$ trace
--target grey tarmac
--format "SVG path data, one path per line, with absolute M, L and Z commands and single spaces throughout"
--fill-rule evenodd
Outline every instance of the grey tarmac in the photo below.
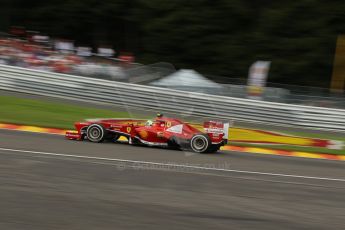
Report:
M 69 141 L 58 135 L 37 134 L 25 132 L 0 130 L 0 195 L 1 199 L 0 218 L 0 229 L 163 229 L 345 229 L 345 162 L 337 161 L 271 156 L 231 152 L 221 152 L 217 154 L 201 154 L 156 148 L 139 147 L 116 143 L 103 143 L 97 144 L 84 141 Z

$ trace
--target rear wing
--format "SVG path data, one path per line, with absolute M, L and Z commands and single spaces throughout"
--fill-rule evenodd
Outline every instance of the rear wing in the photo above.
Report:
M 228 139 L 230 138 L 229 133 L 230 126 L 232 126 L 232 121 L 231 123 L 229 122 L 225 123 L 223 123 L 223 132 L 224 134 L 223 139 L 229 140 Z
M 229 138 L 229 128 L 233 126 L 233 121 L 226 122 L 214 121 L 208 121 L 203 123 L 204 130 L 209 136 L 212 140 L 218 140 L 220 141 L 222 139 L 228 140 Z

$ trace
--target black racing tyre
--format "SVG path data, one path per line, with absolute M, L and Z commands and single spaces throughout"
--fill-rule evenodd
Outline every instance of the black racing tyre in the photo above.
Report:
M 98 124 L 93 124 L 88 127 L 86 132 L 88 140 L 92 142 L 98 143 L 104 141 L 105 138 L 107 134 L 107 132 L 103 126 Z
M 212 145 L 208 148 L 207 153 L 213 153 L 217 152 L 220 148 L 220 146 L 218 145 Z
M 194 152 L 203 153 L 207 152 L 210 145 L 210 140 L 208 136 L 203 134 L 197 134 L 193 136 L 190 142 L 190 147 Z

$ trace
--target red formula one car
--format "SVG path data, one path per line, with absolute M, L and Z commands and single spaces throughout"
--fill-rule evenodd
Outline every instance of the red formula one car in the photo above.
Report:
M 192 150 L 199 153 L 214 152 L 218 151 L 220 147 L 226 144 L 228 140 L 228 135 L 229 123 L 225 123 L 217 121 L 212 121 L 204 122 L 203 130 L 200 130 L 187 123 L 185 123 L 177 119 L 169 118 L 159 114 L 154 120 L 119 119 L 94 119 L 75 123 L 76 131 L 66 131 L 66 139 L 82 140 L 87 139 L 92 142 L 101 142 L 105 140 L 117 141 L 122 136 L 127 138 L 129 144 L 145 145 L 150 146 L 158 146 Z

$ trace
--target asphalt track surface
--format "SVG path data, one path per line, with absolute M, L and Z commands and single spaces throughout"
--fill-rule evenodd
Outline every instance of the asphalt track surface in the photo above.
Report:
M 116 143 L 95 143 L 64 140 L 61 136 L 12 131 L 0 130 L 0 229 L 163 229 L 345 229 L 345 162 L 336 161 L 249 154 L 233 152 L 221 152 L 217 154 L 196 154 L 187 152 L 155 148 L 139 147 Z

